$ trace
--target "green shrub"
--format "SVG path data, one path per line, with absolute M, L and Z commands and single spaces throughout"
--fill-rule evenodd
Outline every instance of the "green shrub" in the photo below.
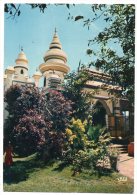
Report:
M 106 130 L 105 128 L 101 129 L 98 128 L 100 127 L 94 128 L 94 129 L 90 135 L 86 136 L 87 135 L 83 132 L 82 136 L 80 137 L 79 135 L 79 142 L 77 140 L 77 138 L 80 133 L 80 128 L 77 132 L 76 130 L 77 130 L 76 126 L 78 126 L 84 130 L 84 124 L 79 120 L 75 120 L 73 119 L 69 129 L 67 129 L 67 133 L 69 136 L 69 138 L 71 138 L 75 132 L 76 138 L 72 141 L 70 142 L 69 149 L 65 152 L 64 159 L 67 163 L 71 163 L 73 166 L 72 170 L 73 168 L 74 173 L 79 172 L 80 172 L 87 169 L 92 172 L 96 171 L 97 172 L 104 168 L 104 163 L 109 155 L 108 144 L 109 146 L 110 140 L 110 135 Z M 82 143 L 83 144 L 75 145 L 75 140 L 76 139 L 76 143 Z M 95 129 L 97 129 L 97 133 L 96 134 Z M 99 168 L 100 166 L 101 168 L 101 169 Z M 92 137 L 92 141 L 91 139 Z
M 90 140 L 95 140 L 93 141 L 98 142 L 101 130 L 101 126 L 100 125 L 94 126 L 91 125 L 88 127 L 87 134 Z

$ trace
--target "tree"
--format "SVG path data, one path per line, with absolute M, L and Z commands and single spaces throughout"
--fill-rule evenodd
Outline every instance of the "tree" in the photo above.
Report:
M 10 87 L 5 93 L 6 110 L 7 110 L 9 114 L 7 120 L 7 125 L 5 125 L 5 129 L 4 133 L 12 143 L 16 152 L 22 155 L 28 155 L 33 153 L 37 151 L 42 152 L 47 149 L 48 154 L 53 157 L 61 155 L 62 148 L 64 143 L 65 135 L 64 137 L 65 130 L 67 127 L 71 118 L 72 111 L 71 102 L 70 100 L 64 98 L 64 96 L 59 92 L 52 90 L 47 91 L 39 89 L 35 87 L 25 86 L 19 86 L 15 85 Z
M 39 114 L 34 110 L 27 110 L 26 114 L 25 114 L 21 117 L 20 118 L 18 123 L 14 128 L 12 132 L 11 131 L 12 138 L 14 141 L 13 143 L 15 152 L 22 156 L 27 156 L 38 151 L 39 147 L 43 147 L 42 146 L 45 142 L 45 132 L 48 131 L 48 127 L 46 122 L 44 121 L 44 117 L 40 114 Z
M 11 118 L 13 122 L 13 124 L 14 125 L 10 127 L 12 132 L 13 128 L 16 124 L 18 124 L 20 117 L 27 113 L 28 110 L 32 110 L 35 109 L 39 114 L 40 108 L 40 104 L 41 104 L 39 100 L 40 98 L 40 91 L 35 87 L 23 86 L 13 85 L 5 92 L 4 101 L 6 103 L 6 107 L 5 108 L 8 112 L 8 119 L 6 120 L 10 121 L 9 119 Z
M 5 98 L 4 100 L 6 104 L 5 108 L 8 112 L 8 116 L 5 123 L 4 128 L 4 139 L 9 140 L 11 141 L 14 148 L 16 152 L 22 154 L 23 156 L 26 150 L 26 154 L 30 154 L 32 152 L 36 151 L 36 141 L 38 145 L 43 135 L 42 133 L 44 121 L 41 119 L 39 122 L 39 117 L 42 118 L 41 106 L 40 97 L 40 92 L 38 88 L 29 86 L 24 86 L 12 85 L 5 93 Z M 31 144 L 32 145 L 26 144 L 26 143 L 26 142 Z M 34 136 L 35 138 L 35 145 L 34 142 Z M 39 134 L 39 139 L 38 137 Z M 22 146 L 24 145 L 25 147 Z
M 46 98 L 46 100 L 43 105 L 44 116 L 47 122 L 50 122 L 51 126 L 48 130 L 45 135 L 45 141 L 44 145 L 40 148 L 39 153 L 43 160 L 47 161 L 51 159 L 60 158 L 62 157 L 62 153 L 66 145 L 66 137 L 65 130 L 68 126 L 70 122 L 72 115 L 73 111 L 72 107 L 72 103 L 69 99 L 64 97 L 60 92 L 53 90 L 49 89 L 51 90 L 43 90 L 42 93 Z
M 105 20 L 108 25 L 109 22 L 109 25 L 93 39 L 89 41 L 88 46 L 91 46 L 92 48 L 87 50 L 87 54 L 92 55 L 90 54 L 96 55 L 96 61 L 90 63 L 93 65 L 104 70 L 106 72 L 110 74 L 115 82 L 121 86 L 123 90 L 123 94 L 130 100 L 131 104 L 134 102 L 134 75 L 135 53 L 135 5 L 130 4 L 120 5 L 106 5 L 103 4 L 99 5 L 91 5 L 92 10 L 95 14 L 95 18 L 89 18 L 83 21 L 85 26 L 87 26 L 90 30 L 90 24 L 97 20 L 101 17 Z M 111 45 L 120 47 L 122 51 L 121 54 L 116 52 L 116 48 L 112 49 Z M 93 48 L 93 45 L 99 45 L 100 47 L 96 52 Z
M 4 8 L 4 12 L 8 14 L 9 16 L 10 17 L 14 19 L 16 18 L 14 17 L 20 16 L 21 12 L 21 6 L 23 5 L 19 4 L 15 4 L 11 3 L 12 4 L 5 4 Z M 45 13 L 46 8 L 51 4 L 31 4 L 27 3 L 26 5 L 28 6 L 32 9 L 36 9 L 36 8 L 40 10 L 40 12 Z M 70 8 L 70 4 L 55 4 L 56 6 L 61 5 L 65 5 L 69 10 Z M 75 6 L 75 4 L 73 4 L 71 5 Z
M 5 145 L 7 141 L 10 140 L 10 136 L 13 129 L 16 123 L 16 120 L 13 119 L 16 119 L 15 114 L 16 110 L 14 109 L 15 107 L 17 98 L 21 96 L 21 88 L 19 86 L 15 85 L 16 86 L 12 86 L 5 92 L 4 96 L 5 108 L 7 110 L 8 114 L 8 116 L 6 120 L 5 119 L 4 130 L 4 137 Z
M 69 123 L 70 118 L 71 120 L 72 111 L 73 113 L 72 106 L 72 101 L 67 98 L 67 97 L 65 98 L 63 94 L 55 90 L 50 89 L 49 91 L 48 89 L 48 94 L 44 89 L 44 97 L 45 96 L 47 96 L 47 101 L 45 101 L 43 109 L 44 109 L 44 115 L 47 115 L 48 117 L 48 120 L 52 122 L 52 130 L 54 131 L 61 132 L 65 132 L 65 130 Z M 46 95 L 45 92 L 47 93 Z M 48 112 L 48 115 L 47 114 Z
M 74 111 L 73 110 L 72 116 L 77 119 L 81 119 L 83 121 L 89 117 L 90 115 L 91 96 L 92 94 L 87 92 L 83 90 L 87 81 L 92 79 L 91 76 L 86 69 L 85 66 L 82 65 L 81 68 L 79 65 L 79 69 L 75 72 L 69 73 L 70 74 L 66 75 L 64 85 L 64 90 L 63 92 L 64 96 L 71 100 L 73 102 L 72 106 Z

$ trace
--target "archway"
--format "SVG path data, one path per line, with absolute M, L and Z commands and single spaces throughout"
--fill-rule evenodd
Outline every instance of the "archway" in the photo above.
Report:
M 105 101 L 101 100 L 98 100 L 94 106 L 95 111 L 92 117 L 92 121 L 94 126 L 99 125 L 102 127 L 106 126 L 107 128 L 108 126 L 108 117 L 111 113 L 109 108 Z

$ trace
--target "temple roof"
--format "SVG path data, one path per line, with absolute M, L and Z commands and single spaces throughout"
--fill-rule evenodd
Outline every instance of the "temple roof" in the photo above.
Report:
M 58 36 L 56 31 L 55 29 L 55 33 L 54 33 L 52 41 L 49 47 L 49 50 L 45 53 L 44 58 L 45 63 L 41 64 L 39 67 L 41 72 L 44 73 L 45 71 L 52 70 L 56 70 L 61 71 L 65 73 L 68 73 L 70 69 L 69 68 L 67 64 L 66 65 L 67 61 L 67 57 L 66 53 L 62 50 L 62 46 L 61 44 Z
M 43 75 L 41 73 L 37 68 L 34 74 L 33 73 L 33 78 L 39 78 Z
M 62 49 L 62 45 L 61 44 L 58 36 L 56 31 L 55 31 L 52 42 L 51 43 L 49 47 L 49 49 L 53 49 L 57 48 L 58 49 Z
M 28 64 L 28 60 L 24 52 L 22 50 L 18 55 L 17 59 L 15 60 L 16 64 L 25 64 L 23 63 Z
M 13 74 L 15 71 L 13 66 L 8 66 L 5 71 L 5 74 L 9 74 L 7 73 Z
M 68 62 L 67 61 L 67 57 L 66 53 L 62 50 L 62 46 L 60 42 L 59 38 L 56 31 L 55 31 L 52 41 L 49 47 L 49 50 L 45 53 L 44 57 L 44 61 L 47 62 L 50 58 L 50 60 L 53 59 L 53 60 L 56 59 L 63 60 L 64 63 Z

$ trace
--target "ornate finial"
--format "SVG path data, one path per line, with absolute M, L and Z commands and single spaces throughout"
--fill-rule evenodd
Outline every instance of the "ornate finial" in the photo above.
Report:
M 57 30 L 55 26 L 55 35 L 57 32 Z
M 23 46 L 21 46 L 21 51 L 23 51 Z

